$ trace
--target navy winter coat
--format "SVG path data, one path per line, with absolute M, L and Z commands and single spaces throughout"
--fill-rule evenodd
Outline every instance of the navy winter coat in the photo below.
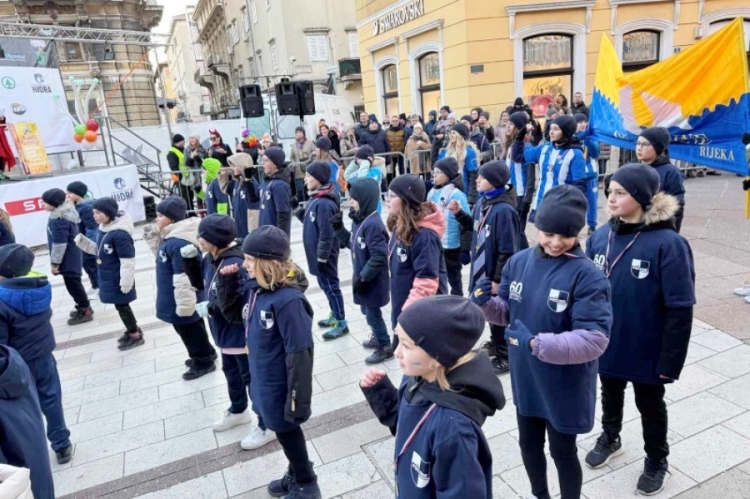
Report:
M 245 182 L 246 188 L 240 185 L 240 181 L 236 179 L 229 181 L 226 190 L 226 195 L 230 203 L 230 207 L 231 215 L 236 225 L 238 238 L 243 239 L 249 234 L 248 210 L 259 210 L 260 206 L 259 200 L 255 200 L 249 199 L 247 194 L 251 190 L 256 192 L 259 186 L 256 180 L 253 178 Z
M 61 275 L 82 275 L 82 253 L 75 243 L 75 238 L 78 233 L 79 218 L 75 208 L 71 203 L 66 202 L 51 212 L 50 212 L 47 230 L 48 247 L 50 252 L 50 261 L 53 266 L 58 266 Z
M 207 189 L 206 202 L 208 214 L 222 214 L 229 215 L 228 196 L 220 189 L 218 177 L 211 182 Z
M 339 212 L 339 197 L 332 185 L 328 185 L 323 189 L 314 193 L 310 193 L 311 199 L 307 204 L 304 212 L 300 211 L 299 215 L 303 224 L 303 243 L 306 255 L 309 273 L 315 276 L 319 276 L 321 272 L 317 266 L 318 262 L 326 262 L 324 274 L 330 276 L 338 276 L 338 261 L 339 249 L 334 232 L 330 224 L 331 218 Z
M 282 170 L 264 180 L 260 186 L 259 191 L 260 203 L 259 226 L 268 225 L 275 226 L 284 231 L 289 237 L 291 229 L 291 207 L 290 203 L 291 195 L 291 190 L 288 173 Z M 254 195 L 251 199 L 255 199 Z
M 99 296 L 102 303 L 119 305 L 130 303 L 136 300 L 135 279 L 135 251 L 133 238 L 134 226 L 130 215 L 124 211 L 120 211 L 116 219 L 105 225 L 100 227 L 97 233 L 96 243 L 89 238 L 80 235 L 76 237 L 76 242 L 83 251 L 96 257 L 99 283 Z M 126 294 L 121 291 L 123 287 L 130 289 Z
M 204 256 L 201 264 L 202 270 L 202 278 L 204 282 L 204 288 L 209 305 L 209 316 L 208 321 L 215 344 L 220 348 L 244 348 L 247 344 L 244 325 L 238 323 L 233 323 L 223 315 L 218 304 L 217 283 L 219 277 L 216 272 L 221 268 L 234 264 L 239 266 L 240 283 L 244 283 L 248 278 L 247 272 L 242 266 L 244 262 L 244 255 L 239 246 L 234 246 L 222 252 L 215 260 L 209 252 Z
M 56 347 L 53 328 L 50 323 L 52 312 L 50 307 L 52 294 L 50 285 L 46 276 L 39 274 L 33 273 L 28 276 L 4 280 L 0 281 L 0 344 L 12 347 L 28 362 L 49 355 Z
M 99 227 L 93 216 L 93 200 L 84 200 L 75 205 L 75 207 L 80 219 L 78 226 L 79 233 L 84 235 L 91 240 L 96 240 L 98 228 Z
M 364 145 L 368 145 L 372 147 L 375 154 L 382 153 L 386 153 L 391 151 L 390 144 L 387 138 L 386 132 L 382 128 L 380 124 L 378 124 L 378 129 L 374 132 L 368 129 L 362 132 L 359 142 L 360 147 Z
M 35 499 L 55 499 L 54 486 L 50 464 L 44 424 L 34 381 L 27 366 L 19 354 L 11 348 L 0 345 L 0 463 L 8 464 L 12 466 L 29 468 L 32 492 Z
M 15 237 L 9 226 L 7 225 L 5 221 L 0 219 L 0 247 L 9 244 L 15 244 Z

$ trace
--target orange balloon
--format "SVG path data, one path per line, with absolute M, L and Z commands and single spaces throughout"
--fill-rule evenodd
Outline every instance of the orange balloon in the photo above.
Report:
M 83 141 L 84 137 L 85 136 L 81 135 L 74 134 L 74 139 L 77 143 L 81 143 Z
M 87 130 L 84 134 L 83 138 L 88 142 L 95 142 L 97 139 L 98 135 L 95 131 Z

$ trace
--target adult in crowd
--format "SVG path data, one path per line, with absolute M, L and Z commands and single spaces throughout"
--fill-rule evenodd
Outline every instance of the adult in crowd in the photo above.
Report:
M 344 133 L 343 137 L 341 141 L 341 157 L 353 157 L 355 154 L 358 147 L 358 139 L 356 135 L 356 131 L 354 126 L 346 125 L 344 127 Z
M 218 131 L 214 129 L 209 131 L 210 148 L 207 152 L 208 156 L 219 160 L 223 166 L 228 166 L 227 160 L 228 156 L 232 154 L 230 146 L 223 141 L 222 137 Z
M 316 141 L 322 137 L 328 137 L 331 142 L 331 150 L 335 151 L 337 156 L 340 157 L 341 153 L 340 143 L 340 139 L 337 133 L 331 130 L 327 124 L 323 123 L 319 128 L 319 133 L 317 137 L 316 136 Z
M 428 135 L 431 139 L 434 135 L 437 125 L 437 113 L 435 110 L 431 110 L 428 115 L 428 120 L 424 126 L 424 130 Z
M 362 134 L 359 144 L 360 147 L 367 145 L 370 146 L 375 154 L 390 153 L 390 144 L 385 132 L 374 114 L 370 114 L 369 117 L 369 126 L 367 131 Z M 387 166 L 390 162 L 390 158 L 386 155 L 385 160 Z
M 207 152 L 200 142 L 200 134 L 194 133 L 190 134 L 188 144 L 185 148 L 185 164 L 191 169 L 198 169 L 202 167 L 203 160 L 207 157 Z
M 295 194 L 299 200 L 306 200 L 306 190 L 304 184 L 304 179 L 306 171 L 306 163 L 310 161 L 316 150 L 315 143 L 307 138 L 305 128 L 300 126 L 295 129 L 295 143 L 291 146 L 290 161 L 294 164 L 294 182 Z
M 482 111 L 477 121 L 475 122 L 477 127 L 486 137 L 489 143 L 492 144 L 495 140 L 495 132 L 494 128 L 490 124 L 490 114 L 486 111 Z
M 580 113 L 585 115 L 587 119 L 590 117 L 590 112 L 588 106 L 584 103 L 583 94 L 580 92 L 575 92 L 573 98 L 573 104 L 571 110 L 572 114 Z
M 189 168 L 186 164 L 185 149 L 185 138 L 180 134 L 175 134 L 172 139 L 172 146 L 167 154 L 167 162 L 169 167 L 172 172 L 173 191 L 185 200 L 189 211 L 195 210 L 194 203 L 195 192 L 194 187 L 196 182 L 193 174 L 189 172 Z
M 413 126 L 413 133 L 407 141 L 405 147 L 405 154 L 409 167 L 409 173 L 416 174 L 430 174 L 430 163 L 429 154 L 421 153 L 418 151 L 425 151 L 430 149 L 430 140 L 428 135 L 423 131 L 423 127 L 421 123 L 417 121 Z
M 357 142 L 359 142 L 363 133 L 369 128 L 369 116 L 365 111 L 361 111 L 359 115 L 359 121 L 354 127 L 354 131 Z
M 255 135 L 251 133 L 247 128 L 242 131 L 242 141 L 238 144 L 236 148 L 236 152 L 244 152 L 251 155 L 253 159 L 254 164 L 257 164 L 259 154 L 260 144 Z
M 400 120 L 399 116 L 395 115 L 391 117 L 391 123 L 386 133 L 390 147 L 390 152 L 397 152 L 403 154 L 405 146 L 405 132 Z M 393 166 L 392 173 L 389 173 L 389 184 L 396 173 L 396 165 L 398 165 L 398 174 L 404 174 L 404 165 L 403 156 L 399 155 L 394 155 L 392 158 L 392 162 Z

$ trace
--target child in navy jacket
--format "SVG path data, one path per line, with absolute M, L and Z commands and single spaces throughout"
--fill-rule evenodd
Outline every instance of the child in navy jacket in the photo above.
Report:
M 588 123 L 588 117 L 582 113 L 577 113 L 574 117 L 577 123 L 577 130 L 576 137 L 580 140 L 583 145 L 583 152 L 586 169 L 587 186 L 586 187 L 586 196 L 588 204 L 587 217 L 587 224 L 589 228 L 589 235 L 596 231 L 598 211 L 598 193 L 599 189 L 598 172 L 598 159 L 600 155 L 600 147 L 598 142 L 587 135 Z
M 369 339 L 363 342 L 364 348 L 374 348 L 375 352 L 364 360 L 367 365 L 384 362 L 394 357 L 390 338 L 381 310 L 389 301 L 388 248 L 388 234 L 377 209 L 380 198 L 379 184 L 371 178 L 351 179 L 347 188 L 351 196 L 351 208 L 348 216 L 352 219 L 352 229 L 351 233 L 344 228 L 340 212 L 330 223 L 336 232 L 337 239 L 352 252 L 353 281 L 353 299 L 355 304 L 360 306 L 372 333 Z
M 612 287 L 612 305 L 614 316 L 609 347 L 599 361 L 603 411 L 602 422 L 603 431 L 595 447 L 586 458 L 586 463 L 593 468 L 603 467 L 612 457 L 623 452 L 620 438 L 623 416 L 624 392 L 628 382 L 632 382 L 637 406 L 641 415 L 647 458 L 636 489 L 644 495 L 657 494 L 663 487 L 668 467 L 667 408 L 664 401 L 665 385 L 678 379 L 686 358 L 692 327 L 693 308 L 695 301 L 693 256 L 688 242 L 676 232 L 674 216 L 681 207 L 675 197 L 659 191 L 659 175 L 651 166 L 633 163 L 621 167 L 612 176 L 609 186 L 608 208 L 612 216 L 608 225 L 595 232 L 588 241 L 586 253 L 609 279 Z
M 258 190 L 260 206 L 259 221 L 259 226 L 272 225 L 282 229 L 289 237 L 291 229 L 291 216 L 292 208 L 290 204 L 291 197 L 291 188 L 288 180 L 288 174 L 285 170 L 285 154 L 282 148 L 276 147 L 270 147 L 265 150 L 263 167 L 265 178 Z M 250 193 L 251 189 L 245 186 L 250 200 L 254 202 L 256 195 Z
M 52 295 L 51 288 L 46 276 L 31 272 L 35 255 L 27 247 L 17 244 L 10 244 L 0 248 L 0 345 L 6 345 L 16 350 L 29 367 L 39 398 L 39 403 L 47 421 L 47 436 L 60 464 L 68 463 L 72 457 L 72 446 L 63 411 L 61 385 L 56 361 L 52 353 L 56 346 L 53 329 L 50 323 L 52 312 L 50 307 Z M 12 428 L 9 432 L 5 430 L 3 440 L 21 429 Z M 47 456 L 45 445 L 44 459 Z
M 78 247 L 87 254 L 94 256 L 101 286 L 100 293 L 101 303 L 114 304 L 126 330 L 118 340 L 118 349 L 125 351 L 144 344 L 144 337 L 131 308 L 130 303 L 136 300 L 135 280 L 135 250 L 133 238 L 134 226 L 129 214 L 124 211 L 120 211 L 117 202 L 111 197 L 97 199 L 93 204 L 93 216 L 99 224 L 98 236 L 96 242 L 79 233 L 75 240 Z
M 417 175 L 408 174 L 399 176 L 391 182 L 387 198 L 389 214 L 388 227 L 392 234 L 389 243 L 389 258 L 391 298 L 391 326 L 395 330 L 399 314 L 417 300 L 440 293 L 447 293 L 447 273 L 442 252 L 441 239 L 445 231 L 445 219 L 440 208 L 435 203 L 425 202 L 426 191 L 424 182 Z M 394 335 L 394 350 L 398 343 L 398 337 Z
M 524 246 L 525 236 L 521 231 L 514 186 L 506 184 L 510 177 L 509 167 L 502 161 L 492 161 L 480 167 L 477 188 L 480 195 L 473 211 L 473 219 L 455 203 L 450 207 L 458 220 L 465 228 L 474 227 L 471 257 L 470 291 L 483 278 L 489 278 L 492 283 L 492 291 L 495 295 L 500 284 L 504 267 L 510 258 Z M 500 325 L 490 323 L 491 340 L 481 346 L 492 360 L 496 375 L 509 372 L 508 353 L 508 346 L 504 338 L 505 329 Z
M 232 168 L 233 178 L 230 179 L 226 170 L 220 173 L 219 181 L 222 189 L 227 194 L 231 209 L 231 215 L 237 227 L 237 237 L 243 239 L 258 226 L 260 202 L 256 193 L 259 186 L 255 177 L 257 168 L 255 167 L 251 156 L 246 153 L 237 153 L 226 159 Z
M 345 315 L 345 308 L 338 275 L 338 265 L 339 245 L 331 224 L 332 218 L 339 213 L 339 197 L 330 178 L 330 166 L 324 161 L 315 161 L 307 166 L 304 180 L 308 193 L 308 201 L 304 211 L 297 202 L 293 202 L 294 215 L 303 223 L 303 243 L 307 259 L 308 271 L 317 278 L 319 286 L 327 297 L 331 311 L 328 317 L 318 322 L 319 327 L 327 327 L 331 329 L 322 335 L 324 340 L 331 340 L 339 338 L 349 333 Z
M 512 145 L 516 139 L 521 129 L 526 129 L 529 125 L 529 115 L 524 111 L 513 112 L 509 119 L 505 131 L 505 146 L 506 156 L 505 160 L 510 170 L 510 177 L 509 184 L 513 186 L 517 197 L 517 209 L 519 216 L 521 232 L 525 232 L 528 217 L 535 192 L 536 180 L 536 165 L 534 161 L 524 162 L 517 162 L 512 159 Z M 524 154 L 533 147 L 530 141 L 531 137 L 527 133 L 523 141 L 523 148 Z M 526 243 L 522 249 L 528 247 Z
M 50 212 L 47 230 L 48 247 L 50 252 L 51 272 L 55 275 L 62 275 L 66 289 L 75 302 L 75 310 L 71 313 L 71 317 L 68 321 L 68 325 L 76 325 L 92 321 L 94 312 L 90 306 L 90 302 L 81 280 L 82 268 L 82 254 L 76 245 L 74 240 L 78 232 L 78 226 L 80 219 L 73 205 L 66 201 L 66 193 L 60 189 L 51 189 L 44 192 L 42 196 L 46 211 Z
M 222 268 L 217 286 L 218 300 L 222 314 L 233 322 L 244 321 L 252 381 L 251 392 L 254 408 L 261 416 L 266 426 L 275 433 L 289 462 L 289 467 L 282 479 L 271 482 L 267 490 L 273 497 L 320 499 L 321 495 L 308 453 L 301 425 L 311 416 L 313 349 L 312 324 L 313 310 L 303 293 L 308 286 L 304 272 L 290 260 L 291 251 L 289 239 L 284 232 L 274 226 L 261 226 L 246 237 L 242 247 L 249 279 L 242 287 L 239 274 L 239 266 L 235 264 Z
M 74 205 L 79 216 L 80 220 L 78 227 L 79 234 L 83 235 L 93 241 L 97 240 L 98 223 L 94 220 L 93 212 L 92 201 L 85 198 L 89 191 L 87 185 L 79 181 L 74 181 L 67 186 L 67 197 Z M 92 292 L 98 291 L 99 287 L 96 256 L 84 252 L 83 257 L 83 269 L 89 277 L 92 287 Z
M 550 452 L 557 468 L 562 499 L 578 499 L 581 493 L 582 471 L 577 455 L 576 436 L 592 430 L 594 422 L 597 361 L 607 347 L 612 318 L 610 286 L 606 278 L 584 254 L 575 238 L 585 225 L 587 204 L 584 194 L 574 186 L 557 186 L 548 192 L 538 209 L 536 223 L 539 233 L 539 246 L 522 251 L 511 258 L 504 268 L 498 296 L 491 299 L 491 281 L 479 281 L 471 299 L 484 308 L 488 321 L 498 324 L 508 324 L 505 335 L 509 350 L 513 398 L 517 411 L 521 452 L 534 497 L 541 499 L 550 499 L 546 470 L 545 432 L 548 436 Z
M 196 303 L 204 301 L 205 292 L 197 290 L 185 272 L 184 258 L 195 258 L 198 253 L 197 231 L 200 219 L 196 217 L 187 218 L 187 204 L 184 199 L 178 196 L 169 196 L 157 205 L 157 224 L 144 227 L 143 237 L 156 258 L 156 283 L 157 287 L 156 308 L 156 317 L 172 325 L 184 344 L 189 356 L 186 365 L 190 369 L 181 376 L 186 380 L 197 379 L 215 370 L 216 352 L 210 343 L 203 319 L 196 313 Z
M 396 498 L 421 499 L 492 499 L 492 456 L 481 427 L 488 417 L 504 407 L 505 399 L 501 383 L 493 373 L 491 363 L 484 353 L 474 355 L 471 350 L 482 334 L 485 322 L 481 309 L 465 298 L 454 296 L 435 296 L 418 301 L 399 316 L 396 332 L 401 339 L 395 354 L 404 373 L 404 378 L 398 392 L 384 371 L 372 368 L 365 375 L 360 385 L 370 406 L 382 424 L 388 426 L 395 437 Z
M 220 269 L 237 264 L 240 282 L 244 283 L 248 279 L 246 270 L 241 267 L 244 261 L 244 255 L 235 240 L 237 233 L 235 223 L 230 216 L 214 214 L 203 219 L 198 228 L 200 246 L 206 252 L 201 261 L 198 254 L 195 258 L 185 258 L 185 269 L 191 281 L 198 289 L 206 292 L 206 301 L 197 304 L 196 308 L 201 317 L 207 317 L 214 342 L 221 350 L 223 371 L 226 378 L 231 406 L 213 426 L 214 432 L 221 432 L 252 421 L 252 417 L 248 409 L 248 404 L 251 379 L 246 346 L 245 329 L 240 322 L 233 323 L 224 316 L 219 305 L 217 287 Z M 266 428 L 262 416 L 258 415 L 258 424 L 249 435 L 241 441 L 241 447 L 246 450 L 256 449 L 276 439 L 274 432 Z

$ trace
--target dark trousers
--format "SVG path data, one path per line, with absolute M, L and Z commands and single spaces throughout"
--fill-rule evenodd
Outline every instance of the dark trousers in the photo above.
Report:
M 371 329 L 379 345 L 383 346 L 391 343 L 391 341 L 389 333 L 383 317 L 381 308 L 377 307 L 369 307 L 364 305 L 360 307 L 362 312 L 365 315 L 367 324 Z
M 531 484 L 532 494 L 539 499 L 549 499 L 551 496 L 549 492 L 547 478 L 547 462 L 544 451 L 545 445 L 545 435 L 549 435 L 550 453 L 558 472 L 559 482 L 561 493 L 561 499 L 580 499 L 582 484 L 582 470 L 577 455 L 576 434 L 563 434 L 554 429 L 548 421 L 542 418 L 526 417 L 517 413 L 520 446 L 524 465 Z
M 307 200 L 307 193 L 306 188 L 304 183 L 304 179 L 296 178 L 294 184 L 296 191 L 295 195 L 300 202 Z
M 495 347 L 495 351 L 497 352 L 497 358 L 508 361 L 508 346 L 506 341 L 504 337 L 506 327 L 494 324 L 490 324 L 491 340 Z
M 667 441 L 668 421 L 668 414 L 666 405 L 664 401 L 665 389 L 664 385 L 636 383 L 632 383 L 635 394 L 636 405 L 641 415 L 644 443 L 644 449 L 649 459 L 659 461 L 666 458 L 669 453 L 669 446 Z M 602 425 L 604 431 L 613 441 L 619 437 L 622 427 L 624 400 L 624 395 L 627 381 L 615 378 L 600 376 L 603 408 Z
M 443 251 L 446 266 L 448 281 L 450 285 L 450 295 L 463 296 L 462 269 L 463 266 L 460 258 L 461 250 L 459 247 L 454 249 L 447 249 Z
M 239 414 L 247 410 L 249 403 L 249 398 L 251 377 L 249 367 L 248 354 L 228 354 L 222 353 L 222 369 L 225 375 L 227 382 L 228 392 L 231 404 L 229 412 L 233 414 Z M 263 430 L 267 429 L 260 414 L 254 410 L 258 418 L 258 426 Z
M 330 307 L 335 319 L 338 321 L 345 321 L 345 312 L 343 296 L 340 287 L 340 282 L 338 276 L 330 275 L 319 275 L 317 278 L 318 283 L 328 300 Z
M 517 212 L 519 217 L 520 223 L 520 228 L 522 233 L 525 233 L 527 223 L 530 210 L 530 203 L 527 203 L 520 199 L 517 204 Z
M 86 273 L 90 280 L 91 284 L 93 288 L 98 289 L 99 285 L 98 282 L 98 278 L 97 259 L 95 255 L 91 255 L 87 253 L 83 253 L 83 269 Z
M 90 308 L 90 303 L 86 291 L 82 283 L 82 279 L 80 275 L 63 275 L 64 284 L 68 293 L 74 300 L 77 307 L 82 308 Z
M 62 391 L 56 361 L 52 353 L 36 359 L 26 361 L 35 383 L 41 409 L 46 419 L 47 437 L 55 451 L 65 448 L 71 445 L 69 438 L 70 432 L 66 426 L 62 402 Z
M 129 304 L 116 304 L 115 307 L 128 333 L 134 333 L 138 332 L 138 326 L 137 321 L 131 308 Z
M 299 426 L 294 429 L 289 431 L 276 433 L 279 442 L 290 464 L 291 471 L 294 476 L 297 483 L 303 486 L 315 482 L 317 478 L 313 470 L 313 466 L 310 461 L 303 432 Z
M 213 346 L 209 343 L 208 334 L 203 319 L 196 322 L 187 324 L 173 324 L 173 327 L 180 337 L 188 352 L 189 357 L 194 361 L 194 365 L 196 369 L 206 369 L 214 362 L 210 359 L 215 353 Z

